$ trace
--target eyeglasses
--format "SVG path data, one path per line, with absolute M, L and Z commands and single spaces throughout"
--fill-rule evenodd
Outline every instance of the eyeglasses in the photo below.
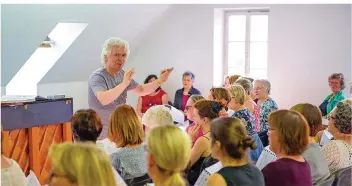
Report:
M 194 106 L 185 106 L 185 111 L 187 111 Z
M 256 87 L 252 90 L 260 90 L 264 88 L 265 87 Z
M 328 114 L 328 120 L 330 121 L 335 119 L 335 115 L 334 117 L 331 113 L 329 116 Z
M 274 128 L 270 127 L 268 127 L 268 131 L 272 131 L 275 130 Z
M 329 84 L 332 85 L 338 85 L 339 83 L 340 82 L 333 81 L 329 81 Z

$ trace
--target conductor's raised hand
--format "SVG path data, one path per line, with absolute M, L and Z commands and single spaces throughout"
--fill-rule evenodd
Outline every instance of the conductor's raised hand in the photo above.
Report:
M 126 86 L 128 86 L 131 82 L 133 78 L 134 72 L 135 74 L 135 70 L 133 67 L 132 69 L 124 73 L 124 78 L 122 83 Z
M 167 81 L 169 76 L 173 70 L 173 68 L 170 68 L 162 70 L 160 74 L 160 78 L 158 80 L 162 81 L 159 83 L 163 83 Z

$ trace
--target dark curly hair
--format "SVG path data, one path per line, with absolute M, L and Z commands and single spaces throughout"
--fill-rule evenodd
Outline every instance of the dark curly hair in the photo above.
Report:
M 332 118 L 336 127 L 339 131 L 340 132 L 344 134 L 352 134 L 352 127 L 351 123 L 352 119 L 352 99 L 347 99 L 342 101 L 337 104 L 335 114 Z

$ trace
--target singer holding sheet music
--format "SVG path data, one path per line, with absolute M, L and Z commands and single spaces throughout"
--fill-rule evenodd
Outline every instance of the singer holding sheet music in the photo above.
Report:
M 185 107 L 189 97 L 192 95 L 196 94 L 201 95 L 201 92 L 197 89 L 193 87 L 194 79 L 195 81 L 195 76 L 192 72 L 188 71 L 187 71 L 183 73 L 182 80 L 183 84 L 183 88 L 177 90 L 175 94 L 175 97 L 173 106 L 178 109 L 182 111 L 186 110 L 185 109 Z
M 107 137 L 108 122 L 110 115 L 115 108 L 122 104 L 125 104 L 127 99 L 127 90 L 139 96 L 147 95 L 155 91 L 162 83 L 166 82 L 173 68 L 162 70 L 158 79 L 150 83 L 140 85 L 132 78 L 135 72 L 134 68 L 126 72 L 122 70 L 128 58 L 130 52 L 128 42 L 121 39 L 112 37 L 106 40 L 103 46 L 101 56 L 102 67 L 94 71 L 90 76 L 88 82 L 88 101 L 89 107 L 97 112 L 102 119 L 103 127 L 102 133 L 100 135 L 99 139 L 103 139 Z

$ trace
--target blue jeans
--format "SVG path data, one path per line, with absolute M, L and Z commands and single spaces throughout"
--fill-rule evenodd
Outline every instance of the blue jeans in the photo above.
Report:
M 252 161 L 256 162 L 258 159 L 264 148 L 264 147 L 261 140 L 260 139 L 258 134 L 253 134 L 255 135 L 250 136 L 254 138 L 257 148 L 255 150 L 251 150 L 250 148 L 250 156 Z

